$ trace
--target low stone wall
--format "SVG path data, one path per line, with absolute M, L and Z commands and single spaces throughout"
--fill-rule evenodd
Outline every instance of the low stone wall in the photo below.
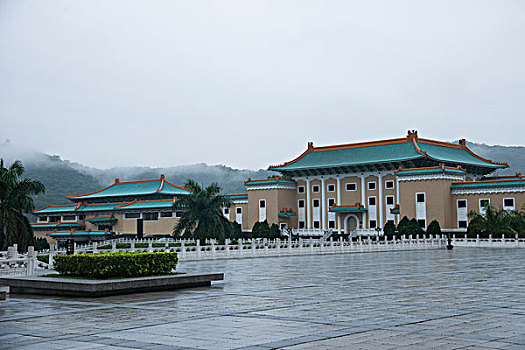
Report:
M 82 297 L 99 297 L 103 296 L 169 290 L 183 288 L 205 286 L 210 286 L 212 281 L 224 280 L 224 273 L 214 273 L 212 274 L 186 274 L 163 276 L 132 278 L 109 280 L 89 280 L 43 277 L 22 277 L 0 278 L 0 285 L 9 286 L 11 294 L 28 294 L 51 295 Z

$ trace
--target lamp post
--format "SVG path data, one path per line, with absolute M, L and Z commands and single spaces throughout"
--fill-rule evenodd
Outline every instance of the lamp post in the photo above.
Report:
M 446 248 L 449 250 L 452 250 L 453 249 L 452 240 L 450 234 L 450 232 L 448 232 L 447 235 L 447 244 Z

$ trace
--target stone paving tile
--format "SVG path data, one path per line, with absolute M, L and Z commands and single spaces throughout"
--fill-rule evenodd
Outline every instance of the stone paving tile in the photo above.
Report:
M 225 281 L 215 283 L 210 287 L 99 298 L 71 298 L 28 296 L 12 296 L 0 305 L 0 349 L 145 349 L 221 349 L 238 348 L 259 350 L 276 348 L 299 349 L 525 349 L 525 282 L 520 273 L 525 267 L 525 249 L 490 249 L 464 248 L 451 251 L 443 250 L 289 257 L 224 260 L 180 263 L 180 271 L 195 272 L 225 271 Z

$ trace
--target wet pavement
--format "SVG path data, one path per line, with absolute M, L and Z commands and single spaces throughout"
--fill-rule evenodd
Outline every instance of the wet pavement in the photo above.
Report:
M 525 249 L 457 248 L 453 251 L 441 250 L 411 251 L 223 260 L 180 263 L 178 270 L 184 272 L 225 272 L 225 281 L 214 283 L 211 287 L 90 299 L 12 295 L 6 302 L 0 302 L 0 349 L 179 349 L 225 349 L 232 348 L 271 349 L 275 348 L 300 349 L 525 349 Z

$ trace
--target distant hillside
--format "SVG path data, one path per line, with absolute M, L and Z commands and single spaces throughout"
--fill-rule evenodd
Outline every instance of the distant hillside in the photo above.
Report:
M 123 181 L 157 178 L 163 173 L 168 180 L 176 184 L 182 185 L 189 179 L 193 179 L 205 186 L 213 182 L 218 182 L 224 193 L 237 193 L 246 191 L 243 182 L 249 178 L 265 178 L 273 173 L 265 170 L 247 170 L 235 169 L 222 165 L 211 166 L 204 163 L 163 168 L 133 167 L 118 167 L 104 170 L 88 167 L 62 159 L 58 156 L 50 156 L 42 153 L 13 146 L 8 143 L 0 144 L 0 158 L 4 158 L 8 164 L 16 159 L 21 159 L 26 167 L 26 177 L 43 182 L 46 187 L 46 193 L 35 198 L 36 207 L 42 207 L 48 204 L 62 204 L 71 203 L 64 196 L 91 192 L 113 183 L 115 177 Z M 498 174 L 512 174 L 516 172 L 521 172 L 525 174 L 525 147 L 490 146 L 485 144 L 467 143 L 473 151 L 481 156 L 492 160 L 508 162 L 511 169 L 500 170 Z

